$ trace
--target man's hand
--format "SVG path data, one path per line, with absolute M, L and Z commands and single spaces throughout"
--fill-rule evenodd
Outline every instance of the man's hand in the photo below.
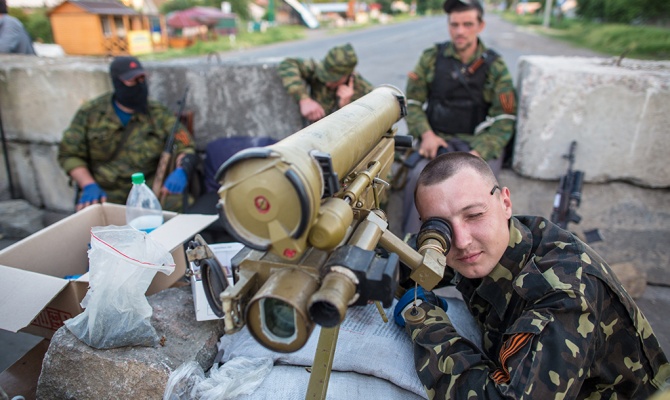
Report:
M 421 136 L 421 142 L 419 152 L 420 155 L 428 159 L 432 159 L 436 157 L 439 148 L 441 147 L 448 148 L 448 143 L 442 138 L 437 135 L 431 130 L 424 132 Z
M 354 94 L 354 75 L 351 75 L 348 80 L 348 81 L 343 84 L 338 86 L 336 93 L 338 100 L 338 107 L 341 108 L 350 103 L 352 98 Z
M 405 313 L 415 306 L 418 306 L 425 302 L 441 308 L 446 312 L 448 308 L 446 300 L 436 295 L 431 291 L 426 291 L 420 286 L 417 288 L 411 287 L 398 301 L 394 309 L 394 322 L 403 328 L 405 325 Z M 414 302 L 415 298 L 415 292 L 416 294 L 416 303 Z
M 326 115 L 324 110 L 320 104 L 314 100 L 310 98 L 305 98 L 300 100 L 299 104 L 301 115 L 307 119 L 312 122 L 316 121 L 322 118 Z
M 175 194 L 176 193 L 182 193 L 186 187 L 187 181 L 187 176 L 184 168 L 178 167 L 167 177 L 164 183 L 163 191 Z
M 79 211 L 84 208 L 90 205 L 100 203 L 104 203 L 107 199 L 107 195 L 101 188 L 97 183 L 93 182 L 83 187 L 81 196 L 76 206 L 76 211 Z

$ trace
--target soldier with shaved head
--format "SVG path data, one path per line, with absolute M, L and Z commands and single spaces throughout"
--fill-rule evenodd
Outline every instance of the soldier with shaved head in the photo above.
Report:
M 670 376 L 670 366 L 648 321 L 625 290 L 603 258 L 573 234 L 540 217 L 513 215 L 510 189 L 500 186 L 488 164 L 479 157 L 463 151 L 438 156 L 430 162 L 420 174 L 415 192 L 416 206 L 422 221 L 437 218 L 447 222 L 452 228 L 451 250 L 446 255 L 447 268 L 453 275 L 452 283 L 456 285 L 482 334 L 481 343 L 474 343 L 458 334 L 444 309 L 449 306 L 433 293 L 410 289 L 399 301 L 395 311 L 398 324 L 403 325 L 412 338 L 417 372 L 431 399 L 646 399 L 665 384 Z

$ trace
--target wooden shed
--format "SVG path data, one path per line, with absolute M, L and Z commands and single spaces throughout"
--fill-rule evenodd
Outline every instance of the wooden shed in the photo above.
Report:
M 67 0 L 50 10 L 49 15 L 55 42 L 60 45 L 67 54 L 78 55 L 111 55 L 111 56 L 146 53 L 167 48 L 167 31 L 164 16 L 141 14 L 119 2 L 113 1 L 93 1 L 87 0 L 81 1 Z

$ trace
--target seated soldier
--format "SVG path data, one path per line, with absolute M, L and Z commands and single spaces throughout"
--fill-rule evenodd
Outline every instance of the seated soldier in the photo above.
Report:
M 148 99 L 148 90 L 145 71 L 136 57 L 116 57 L 110 65 L 110 73 L 114 90 L 88 102 L 79 109 L 64 134 L 59 147 L 58 160 L 61 166 L 82 190 L 74 207 L 78 211 L 90 205 L 107 201 L 124 205 L 132 185 L 131 178 L 133 173 L 143 172 L 149 186 L 151 187 L 165 143 L 177 119 L 167 108 L 156 101 Z M 180 125 L 175 135 L 174 157 L 175 163 L 174 171 L 166 178 L 161 190 L 161 197 L 166 196 L 163 205 L 164 210 L 182 211 L 182 194 L 187 186 L 188 178 L 198 162 L 193 139 L 187 130 Z

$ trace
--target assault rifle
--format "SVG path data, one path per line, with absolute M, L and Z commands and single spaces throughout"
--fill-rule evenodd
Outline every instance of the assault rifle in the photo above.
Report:
M 584 175 L 584 171 L 573 170 L 573 166 L 575 159 L 576 141 L 572 141 L 569 150 L 568 154 L 563 155 L 563 158 L 567 159 L 569 163 L 566 174 L 561 177 L 557 191 L 554 200 L 553 209 L 550 220 L 565 230 L 570 222 L 577 224 L 581 221 L 581 216 L 577 214 L 577 209 L 580 205 Z
M 388 230 L 387 216 L 379 207 L 386 194 L 396 147 L 411 147 L 411 138 L 397 134 L 393 124 L 405 116 L 405 96 L 398 88 L 383 86 L 273 145 L 243 150 L 224 163 L 217 173 L 220 219 L 229 233 L 246 246 L 232 260 L 234 284 L 229 285 L 213 253 L 200 236 L 188 244 L 187 258 L 200 267 L 205 293 L 212 310 L 223 319 L 226 334 L 233 333 L 247 326 L 251 334 L 260 344 L 273 351 L 294 352 L 303 347 L 316 324 L 322 326 L 306 398 L 325 398 L 339 328 L 349 306 L 367 306 L 369 302 L 377 301 L 377 309 L 391 306 L 399 280 L 399 260 L 411 269 L 410 278 L 428 290 L 432 290 L 442 279 L 451 242 L 451 228 L 445 220 L 428 219 L 417 238 L 417 251 Z
M 160 192 L 167 173 L 168 166 L 171 160 L 174 144 L 176 134 L 180 124 L 180 118 L 183 112 L 185 105 L 189 87 L 187 85 L 182 97 L 178 102 L 179 108 L 176 116 L 176 120 L 167 139 L 162 153 L 161 154 L 155 176 L 153 181 L 152 190 L 156 196 L 160 199 Z

